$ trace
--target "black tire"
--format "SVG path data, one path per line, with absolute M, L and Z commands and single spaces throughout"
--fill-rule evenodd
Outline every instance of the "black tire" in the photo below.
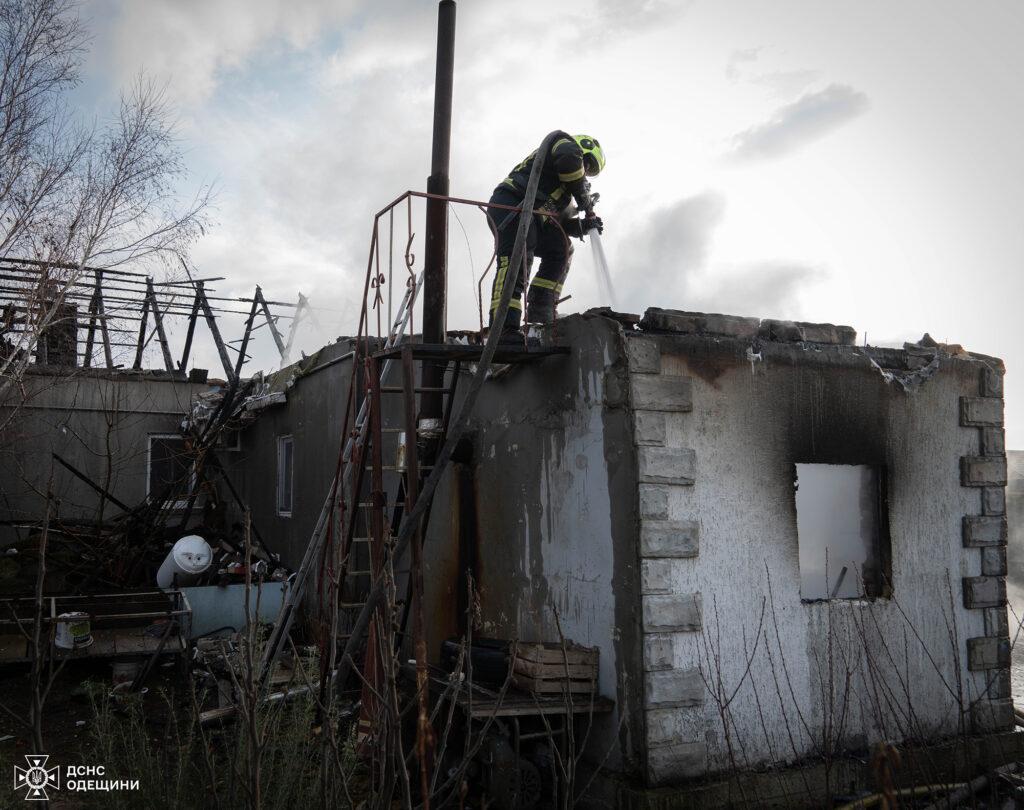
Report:
M 505 640 L 481 638 L 475 639 L 468 651 L 468 661 L 464 662 L 463 671 L 468 677 L 471 666 L 473 682 L 501 686 L 507 678 L 509 669 L 508 656 L 509 642 Z M 446 671 L 453 672 L 458 661 L 461 643 L 460 639 L 452 637 L 441 643 L 441 664 Z

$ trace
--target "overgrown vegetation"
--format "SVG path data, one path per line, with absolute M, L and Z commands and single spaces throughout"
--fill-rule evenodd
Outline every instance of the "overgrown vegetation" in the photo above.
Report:
M 185 810 L 215 807 L 240 810 L 257 806 L 265 808 L 303 808 L 321 805 L 321 751 L 314 698 L 301 696 L 290 701 L 264 704 L 258 711 L 267 733 L 261 756 L 261 800 L 256 806 L 246 765 L 252 752 L 245 723 L 232 723 L 206 730 L 200 726 L 198 709 L 203 695 L 190 695 L 191 707 L 177 703 L 171 694 L 159 695 L 167 720 L 158 724 L 145 714 L 140 697 L 111 699 L 103 685 L 95 685 L 90 691 L 94 717 L 82 761 L 104 763 L 107 778 L 139 780 L 139 790 L 82 794 L 86 806 L 128 810 Z M 352 792 L 358 795 L 361 776 L 352 736 L 348 735 L 341 749 L 340 767 L 327 770 L 351 785 Z M 331 807 L 344 808 L 352 806 L 344 785 L 332 783 Z

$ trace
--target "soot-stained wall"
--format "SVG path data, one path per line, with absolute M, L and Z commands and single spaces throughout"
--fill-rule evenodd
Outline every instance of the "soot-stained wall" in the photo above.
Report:
M 513 367 L 484 385 L 473 417 L 473 475 L 476 493 L 475 570 L 483 622 L 478 634 L 524 641 L 558 641 L 556 613 L 566 639 L 600 648 L 600 691 L 617 701 L 614 714 L 599 717 L 589 739 L 589 757 L 619 770 L 640 771 L 642 759 L 641 667 L 639 577 L 636 543 L 637 499 L 635 450 L 631 441 L 632 419 L 621 394 L 627 374 L 621 326 L 606 318 L 574 317 L 560 320 L 554 339 L 571 347 L 570 356 L 556 356 Z M 452 514 L 451 501 L 439 495 L 433 515 Z M 439 579 L 429 578 L 430 593 L 445 598 L 445 586 Z M 442 546 L 431 540 L 430 549 Z
M 195 395 L 210 388 L 161 373 L 130 371 L 71 369 L 66 374 L 32 370 L 26 375 L 22 389 L 9 389 L 0 405 L 0 424 L 4 425 L 0 442 L 0 511 L 9 523 L 41 521 L 45 511 L 46 493 L 51 482 L 60 520 L 98 520 L 102 496 L 53 459 L 54 453 L 129 507 L 140 505 L 147 496 L 148 435 L 155 434 L 176 435 Z M 16 540 L 26 532 L 9 524 L 0 528 L 0 544 Z M 104 520 L 121 514 L 121 510 L 106 499 L 102 512 Z
M 962 398 L 978 396 L 982 359 L 940 356 L 934 374 L 906 389 L 872 363 L 870 350 L 850 346 L 763 342 L 720 335 L 634 335 L 645 347 L 631 354 L 644 357 L 639 377 L 690 381 L 690 408 L 662 414 L 663 426 L 656 449 L 688 454 L 689 473 L 677 480 L 642 484 L 646 501 L 660 495 L 659 521 L 687 527 L 692 536 L 686 554 L 666 555 L 661 547 L 644 554 L 644 607 L 689 603 L 688 624 L 677 628 L 659 627 L 659 610 L 645 610 L 648 781 L 659 785 L 729 767 L 793 762 L 833 750 L 862 749 L 874 740 L 933 739 L 956 734 L 959 722 L 977 720 L 977 706 L 1002 690 L 1000 598 L 968 605 L 965 577 L 997 590 L 977 548 L 967 548 L 965 517 L 983 513 L 983 489 L 965 483 L 962 459 L 978 456 L 978 429 L 962 423 Z M 891 598 L 802 602 L 793 473 L 795 463 L 874 465 L 885 470 L 888 530 L 891 547 Z M 993 646 L 991 661 L 980 653 Z

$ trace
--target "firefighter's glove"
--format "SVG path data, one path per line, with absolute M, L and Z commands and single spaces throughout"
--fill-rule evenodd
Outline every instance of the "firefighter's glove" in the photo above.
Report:
M 595 229 L 600 233 L 603 233 L 603 222 L 600 217 L 594 216 L 583 219 L 573 218 L 564 224 L 565 233 L 569 236 L 577 238 L 583 238 L 586 234 Z

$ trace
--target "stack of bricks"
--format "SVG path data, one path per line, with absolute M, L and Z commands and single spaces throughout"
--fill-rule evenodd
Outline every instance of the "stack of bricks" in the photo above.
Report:
M 702 605 L 700 593 L 681 593 L 681 567 L 691 565 L 699 552 L 698 524 L 692 515 L 673 514 L 674 490 L 693 486 L 696 474 L 695 451 L 671 444 L 671 420 L 685 419 L 692 408 L 692 378 L 662 373 L 660 348 L 656 339 L 633 337 L 627 339 L 630 399 L 634 417 L 634 438 L 638 458 L 642 614 L 644 645 L 644 700 L 649 782 L 659 784 L 705 774 L 707 755 L 703 714 L 705 688 L 698 667 L 680 665 L 675 641 L 681 636 L 702 630 Z
M 963 543 L 966 548 L 979 549 L 981 576 L 963 577 L 963 598 L 966 609 L 984 611 L 984 635 L 967 639 L 968 670 L 983 674 L 980 694 L 969 695 L 972 727 L 979 733 L 1010 730 L 1015 726 L 1010 683 L 1010 645 L 1006 605 L 1007 531 L 1005 492 L 1007 469 L 1003 423 L 1003 369 L 999 361 L 986 361 L 980 372 L 978 396 L 962 396 L 960 403 L 960 423 L 962 427 L 975 429 L 979 435 L 980 454 L 961 458 L 961 485 L 980 492 L 980 514 L 968 514 L 963 517 Z

